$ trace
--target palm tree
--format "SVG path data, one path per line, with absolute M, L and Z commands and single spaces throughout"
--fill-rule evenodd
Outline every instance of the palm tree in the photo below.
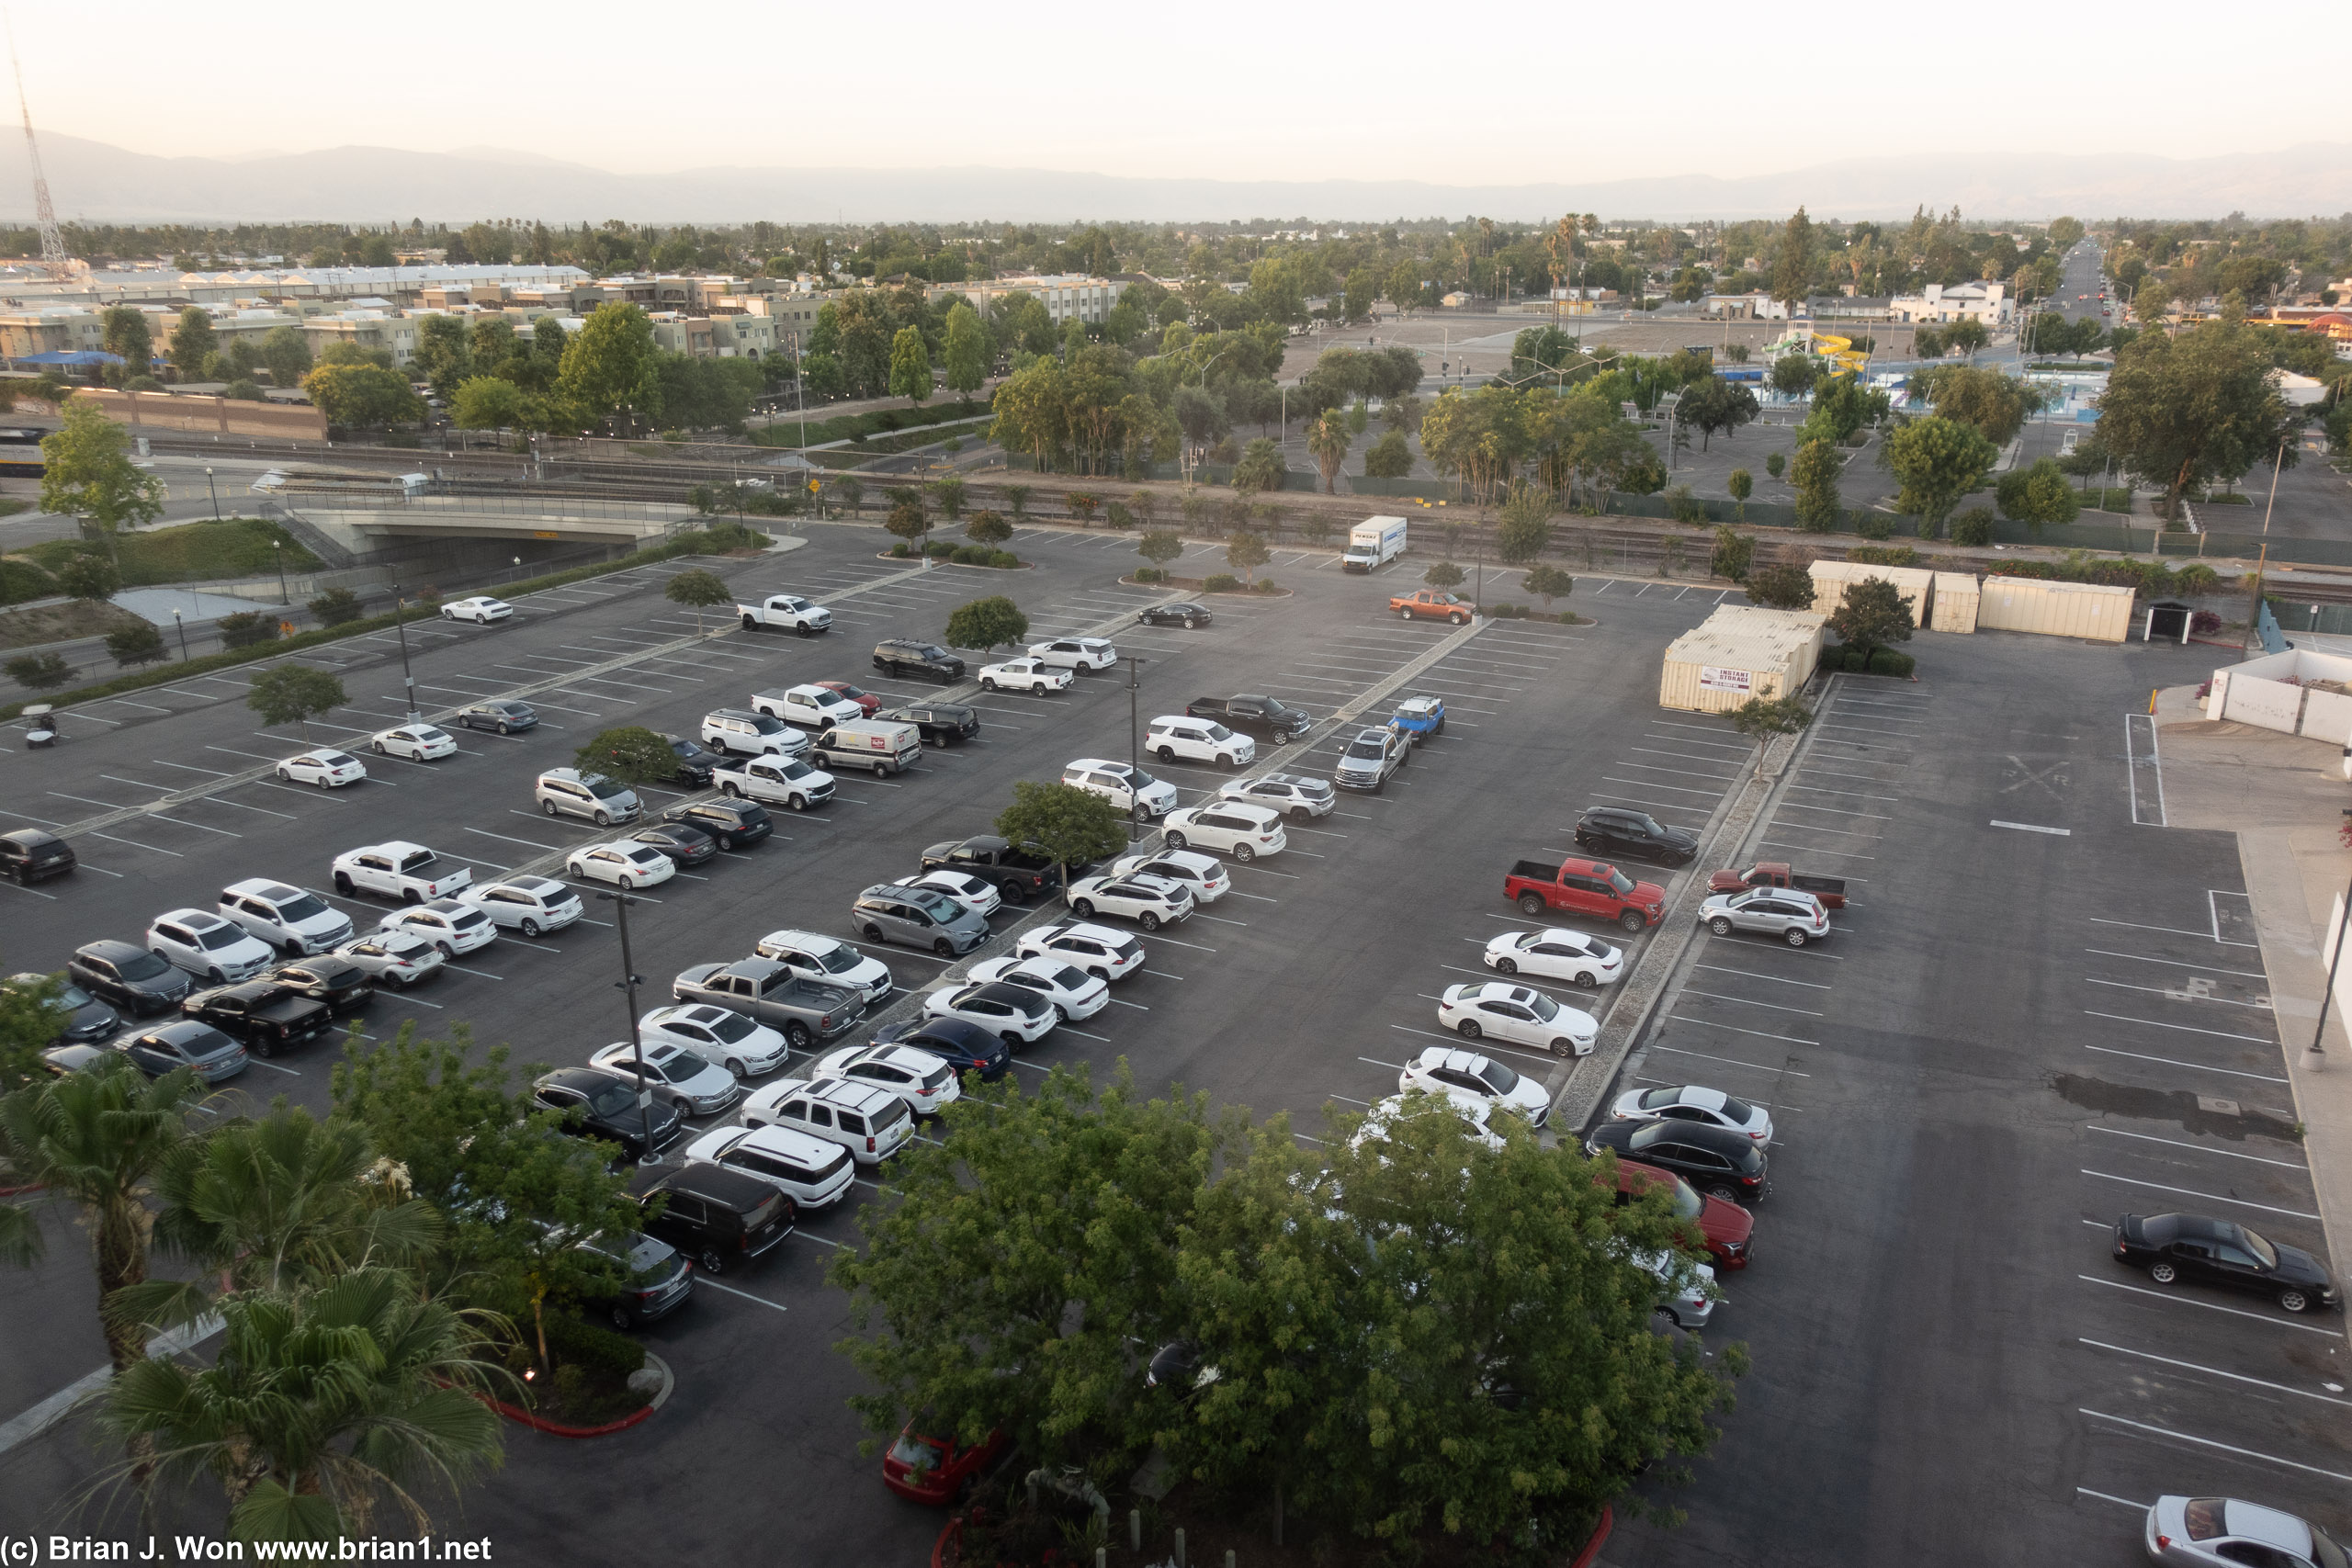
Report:
M 90 1069 L 27 1087 L 0 1100 L 0 1185 L 40 1189 L 42 1201 L 74 1206 L 90 1236 L 101 1301 L 145 1280 L 153 1219 L 146 1201 L 159 1171 L 188 1138 L 187 1117 L 203 1091 L 195 1076 L 184 1067 L 150 1082 L 128 1058 L 117 1057 Z M 30 1265 L 43 1251 L 36 1204 L 0 1204 L 0 1257 L 21 1267 Z M 111 1364 L 119 1374 L 144 1359 L 147 1343 L 141 1325 L 107 1316 L 103 1324 Z
M 433 1528 L 415 1489 L 433 1481 L 453 1488 L 499 1463 L 503 1453 L 498 1416 L 480 1396 L 498 1370 L 476 1357 L 487 1341 L 483 1321 L 424 1294 L 413 1274 L 366 1267 L 317 1285 L 237 1292 L 221 1299 L 224 1336 L 216 1360 L 203 1367 L 168 1359 L 141 1359 L 113 1381 L 104 1421 L 134 1446 L 151 1444 L 157 1475 L 180 1483 L 209 1472 L 224 1487 L 233 1532 L 242 1540 L 324 1540 L 368 1532 L 379 1504 L 392 1501 L 421 1534 Z
M 1336 494 L 1336 478 L 1350 448 L 1351 437 L 1345 422 L 1334 412 L 1327 412 L 1309 424 L 1306 433 L 1306 446 L 1325 479 L 1328 493 Z

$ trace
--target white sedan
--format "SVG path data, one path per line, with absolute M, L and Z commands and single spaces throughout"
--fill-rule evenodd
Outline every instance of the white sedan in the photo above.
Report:
M 438 972 L 447 961 L 441 952 L 423 936 L 407 931 L 380 931 L 355 936 L 337 945 L 334 953 L 361 968 L 376 980 L 391 982 L 404 987 L 416 984 Z
M 1168 815 L 1164 824 L 1164 840 L 1171 850 L 1193 844 L 1230 855 L 1245 863 L 1286 849 L 1286 833 L 1279 814 L 1266 807 L 1220 798 Z
M 677 1044 L 666 1043 L 643 1043 L 640 1053 L 646 1068 L 641 1081 L 649 1087 L 665 1087 L 673 1090 L 682 1111 L 690 1116 L 710 1115 L 731 1105 L 742 1091 L 739 1081 L 728 1072 Z M 605 1047 L 592 1055 L 590 1064 L 635 1083 L 640 1081 L 635 1064 L 640 1049 L 625 1041 Z
M 1489 1037 L 1566 1056 L 1589 1055 L 1597 1041 L 1597 1021 L 1588 1013 L 1562 1005 L 1542 992 L 1500 982 L 1450 986 L 1441 998 L 1437 1014 L 1441 1023 L 1468 1039 Z
M 378 754 L 396 756 L 416 761 L 431 761 L 454 754 L 458 750 L 456 741 L 447 733 L 430 724 L 419 723 L 390 728 L 371 737 L 370 749 Z
M 762 1076 L 783 1066 L 789 1056 L 788 1043 L 782 1032 L 714 1003 L 671 1005 L 650 1011 L 639 1020 L 639 1036 L 650 1044 L 656 1042 L 683 1048 L 739 1078 Z
M 912 877 L 899 879 L 894 886 L 933 888 L 944 894 L 965 908 L 985 919 L 994 914 L 1002 905 L 1002 894 L 994 883 L 977 875 L 943 868 L 930 871 Z
M 579 879 L 608 882 L 625 890 L 655 885 L 672 878 L 676 869 L 674 861 L 656 847 L 630 840 L 590 845 L 573 852 L 566 861 L 568 874 Z
M 949 987 L 930 993 L 924 999 L 923 1012 L 926 1017 L 956 1019 L 999 1036 L 1012 1048 L 1036 1041 L 1054 1028 L 1059 1018 L 1054 1004 L 1038 993 L 1015 985 L 981 982 Z
M 1060 637 L 1029 645 L 1026 653 L 1050 666 L 1070 669 L 1082 673 L 1109 668 L 1118 663 L 1119 656 L 1115 646 L 1108 640 L 1090 637 Z
M 479 595 L 444 604 L 440 610 L 441 617 L 454 621 L 469 621 L 481 626 L 511 617 L 514 612 L 511 604 L 491 596 Z
M 1623 974 L 1624 952 L 1574 930 L 1555 928 L 1533 931 L 1509 931 L 1493 938 L 1481 954 L 1487 965 L 1503 975 L 1524 974 L 1566 981 L 1590 989 L 1616 980 Z
M 1113 981 L 1142 970 L 1147 957 L 1138 940 L 1110 928 L 1080 921 L 1057 923 L 1027 931 L 1017 940 L 1015 952 L 1023 957 L 1056 956 L 1098 977 Z
M 1212 904 L 1231 888 L 1231 880 L 1221 863 L 1211 856 L 1190 851 L 1170 849 L 1153 853 L 1125 856 L 1114 862 L 1110 868 L 1111 874 L 1121 876 L 1143 873 L 1178 882 L 1191 891 L 1197 905 Z
M 1068 896 L 1071 909 L 1082 920 L 1093 920 L 1098 914 L 1134 919 L 1146 931 L 1157 931 L 1163 924 L 1182 921 L 1192 914 L 1194 902 L 1183 885 L 1157 876 L 1139 874 L 1125 876 L 1091 876 L 1072 884 Z
M 1492 1058 L 1465 1050 L 1433 1045 L 1425 1049 L 1399 1073 L 1399 1093 L 1419 1089 L 1430 1093 L 1459 1092 L 1483 1099 L 1496 1108 L 1510 1111 L 1526 1119 L 1531 1127 L 1542 1128 L 1547 1117 L 1551 1100 L 1544 1087 Z
M 1687 1122 L 1743 1133 L 1759 1148 L 1769 1145 L 1774 1134 L 1770 1114 L 1764 1108 L 1713 1089 L 1701 1086 L 1675 1086 L 1627 1091 L 1611 1106 L 1613 1120 L 1668 1120 Z
M 944 1060 L 927 1051 L 890 1043 L 847 1047 L 827 1055 L 815 1065 L 814 1077 L 842 1078 L 887 1090 L 901 1099 L 916 1116 L 935 1116 L 945 1105 L 960 1098 L 961 1090 L 956 1073 Z
M 1057 958 L 1009 956 L 989 960 L 973 966 L 967 973 L 973 981 L 1017 986 L 1035 992 L 1052 1003 L 1063 1021 L 1087 1019 L 1109 1005 L 1109 983 Z
M 1069 669 L 1051 666 L 1036 657 L 1021 657 L 984 667 L 978 672 L 979 684 L 985 689 L 992 691 L 1001 689 L 1027 691 L 1033 694 L 1068 690 L 1074 679 Z
M 1351 1148 L 1386 1140 L 1391 1127 L 1415 1115 L 1442 1115 L 1451 1113 L 1465 1124 L 1463 1132 L 1496 1150 L 1504 1147 L 1503 1139 L 1491 1129 L 1491 1100 L 1451 1089 L 1439 1097 L 1424 1098 L 1401 1094 L 1386 1099 L 1369 1109 L 1349 1144 Z
M 2165 1494 L 2149 1507 L 2143 1536 L 2152 1561 L 2182 1568 L 2224 1568 L 2230 1564 L 2259 1563 L 2282 1568 L 2307 1563 L 2332 1565 L 2346 1562 L 2346 1549 L 2323 1529 L 2294 1515 L 2246 1501 L 2216 1495 L 2198 1497 Z
M 424 938 L 449 958 L 484 947 L 496 939 L 498 930 L 482 912 L 452 897 L 445 897 L 406 907 L 382 917 L 378 929 L 386 932 L 405 931 Z
M 328 749 L 318 749 L 300 754 L 278 763 L 276 771 L 279 779 L 288 783 L 311 784 L 322 788 L 342 787 L 367 779 L 367 769 L 358 760 L 343 751 Z

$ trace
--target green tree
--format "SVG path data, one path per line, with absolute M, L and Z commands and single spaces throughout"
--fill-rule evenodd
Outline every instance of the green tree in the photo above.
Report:
M 360 618 L 364 612 L 359 596 L 347 588 L 334 587 L 327 590 L 318 597 L 308 601 L 306 606 L 322 626 L 330 626 L 344 625 Z
M 1046 471 L 1069 438 L 1069 414 L 1061 368 L 1055 360 L 1044 359 L 1016 369 L 997 387 L 992 404 L 995 415 L 989 439 L 1011 451 L 1023 452 L 1033 458 L 1039 472 Z M 1021 504 L 1015 501 L 1015 515 L 1020 515 Z
M 597 306 L 564 347 L 556 386 L 568 405 L 588 420 L 622 416 L 653 420 L 662 412 L 658 349 L 650 319 L 636 305 L 608 302 Z
M 307 747 L 307 722 L 349 702 L 341 679 L 322 670 L 296 662 L 286 662 L 253 676 L 246 705 L 258 715 L 266 728 L 295 721 L 300 728 L 303 744 Z
M 994 595 L 966 603 L 951 613 L 943 636 L 952 647 L 974 649 L 986 652 L 1000 645 L 1018 645 L 1027 637 L 1031 623 L 1008 596 Z
M 919 544 L 930 531 L 931 522 L 919 493 L 903 492 L 888 515 L 885 525 L 887 531 L 912 545 Z
M 419 322 L 412 369 L 428 382 L 435 395 L 446 400 L 453 397 L 460 382 L 474 370 L 468 325 L 463 318 L 445 313 L 424 316 Z
M 171 334 L 166 355 L 182 380 L 200 379 L 207 358 L 218 350 L 219 345 L 209 312 L 200 306 L 190 305 L 184 308 Z
M 1791 474 L 1797 525 L 1809 532 L 1827 532 L 1833 528 L 1840 508 L 1838 482 L 1843 467 L 1837 446 L 1828 440 L 1813 440 L 1799 448 Z
M 1973 426 L 1936 416 L 1910 421 L 1888 437 L 1884 447 L 1885 462 L 1903 486 L 1894 502 L 1898 509 L 1921 517 L 1923 537 L 1936 537 L 1950 509 L 1984 480 L 1999 457 L 1997 449 Z
M 948 311 L 944 330 L 945 382 L 949 389 L 967 398 L 983 387 L 994 353 L 985 327 L 970 306 L 960 299 Z
M 1014 801 L 995 818 L 994 831 L 1016 844 L 1034 845 L 1039 853 L 1057 863 L 1065 897 L 1068 889 L 1069 865 L 1102 861 L 1119 852 L 1126 844 L 1118 809 L 1103 796 L 1057 782 L 1017 781 L 1014 785 Z M 1136 813 L 1147 811 L 1138 804 Z
M 1001 547 L 1011 538 L 1014 530 L 1010 523 L 994 510 L 984 510 L 975 514 L 966 528 L 967 536 L 976 543 L 991 547 Z
M 1813 605 L 1815 591 L 1813 580 L 1804 565 L 1782 563 L 1751 570 L 1743 584 L 1746 596 L 1751 603 L 1763 607 L 1778 609 L 1807 609 Z
M 1430 566 L 1424 573 L 1423 581 L 1430 587 L 1449 590 L 1459 586 L 1464 581 L 1465 573 L 1458 564 L 1451 560 L 1442 559 Z
M 1753 420 L 1759 410 L 1756 398 L 1746 387 L 1736 385 L 1712 374 L 1684 389 L 1675 411 L 1679 422 L 1702 432 L 1702 453 L 1707 449 L 1715 432 L 1735 433 L 1738 426 Z
M 679 760 L 663 736 L 642 726 L 622 726 L 599 732 L 575 752 L 574 764 L 582 773 L 600 773 L 629 785 L 668 784 L 676 777 Z
M 1950 522 L 1950 536 L 1955 544 L 1970 547 L 1981 547 L 1991 543 L 1996 518 L 1991 507 L 1976 506 L 1954 513 Z
M 1766 461 L 1768 476 L 1777 480 L 1782 478 L 1786 466 L 1785 455 L 1778 451 L 1768 454 Z
M 859 514 L 865 485 L 854 475 L 846 475 L 831 482 L 831 490 L 842 504 L 847 507 L 853 516 Z
M 922 333 L 917 327 L 910 326 L 899 329 L 891 341 L 888 373 L 888 389 L 891 395 L 907 397 L 917 405 L 926 400 L 933 389 L 933 368 Z
M 275 386 L 289 389 L 299 386 L 312 367 L 312 358 L 304 334 L 299 327 L 282 324 L 265 334 L 260 344 L 261 363 L 268 369 Z
M 961 518 L 967 490 L 966 481 L 957 477 L 949 476 L 927 482 L 924 488 L 936 500 L 942 516 L 952 523 Z
M 168 650 L 159 628 L 150 624 L 142 624 L 122 627 L 106 635 L 105 643 L 108 653 L 118 667 L 138 666 L 163 660 L 168 658 Z
M 1812 225 L 1803 206 L 1785 222 L 1772 255 L 1770 276 L 1770 297 L 1782 304 L 1792 323 L 1809 295 L 1812 288 L 1815 239 Z
M 1754 538 L 1736 534 L 1729 525 L 1717 525 L 1710 565 L 1711 574 L 1735 581 L 1741 581 L 1747 577 L 1753 554 Z
M 41 511 L 75 517 L 85 537 L 105 545 L 109 560 L 119 561 L 118 533 L 125 525 L 139 526 L 161 516 L 166 491 L 160 479 L 133 464 L 128 433 L 93 404 L 70 400 L 62 407 L 61 427 L 40 442 L 45 464 L 39 500 Z
M 1515 484 L 1500 508 L 1496 536 L 1498 560 L 1508 566 L 1526 565 L 1535 560 L 1550 544 L 1551 518 L 1556 507 L 1556 494 L 1549 487 L 1523 482 Z
M 734 595 L 725 581 L 707 570 L 695 569 L 672 575 L 664 589 L 664 596 L 669 602 L 694 608 L 698 637 L 702 632 L 702 610 L 734 604 Z
M 1306 430 L 1306 443 L 1310 456 L 1315 459 L 1325 481 L 1327 493 L 1336 494 L 1336 480 L 1352 440 L 1344 419 L 1328 411 L 1310 423 Z
M 345 428 L 383 426 L 422 420 L 426 408 L 402 375 L 378 365 L 322 364 L 305 378 L 302 387 L 330 424 Z
M 8 660 L 0 668 L 12 682 L 34 691 L 47 691 L 67 684 L 74 677 L 74 668 L 60 655 L 52 652 L 36 655 L 21 655 Z
M 1266 437 L 1250 441 L 1234 469 L 1231 482 L 1235 491 L 1243 495 L 1279 491 L 1283 489 L 1286 472 L 1282 455 L 1275 442 Z
M 1756 744 L 1756 775 L 1761 778 L 1770 741 L 1778 736 L 1801 733 L 1813 720 L 1815 714 L 1797 695 L 1789 694 L 1775 698 L 1753 697 L 1728 713 L 1735 729 Z
M 1245 586 L 1254 586 L 1254 571 L 1267 564 L 1271 558 L 1271 552 L 1264 537 L 1261 534 L 1245 530 L 1235 533 L 1227 546 L 1226 556 L 1228 564 L 1243 573 Z
M 495 376 L 473 376 L 458 384 L 451 406 L 453 421 L 458 428 L 471 430 L 522 429 L 530 423 L 531 399 L 514 382 Z
M 1831 613 L 1827 625 L 1846 644 L 1871 650 L 1910 639 L 1915 629 L 1911 607 L 1892 581 L 1873 577 L 1846 586 L 1838 608 Z
M 1527 572 L 1522 579 L 1522 589 L 1532 595 L 1542 598 L 1548 612 L 1555 598 L 1572 594 L 1575 584 L 1575 578 L 1564 569 L 1545 563 L 1539 563 Z
M 1814 389 L 1818 375 L 1817 363 L 1812 355 L 1801 354 L 1789 354 L 1776 360 L 1770 371 L 1770 383 L 1775 390 L 1792 396 L 1801 396 Z
M 2080 220 L 2070 216 L 2062 216 L 2052 220 L 2046 232 L 2052 250 L 2058 252 L 2069 250 L 2085 237 L 2086 227 Z
M 1957 349 L 1973 358 L 1973 353 L 1984 347 L 1989 340 L 1988 331 L 1982 321 L 1973 317 L 1964 317 L 1945 327 L 1943 339 L 1949 349 Z
M 2272 368 L 2257 334 L 2241 324 L 2214 319 L 2174 336 L 2145 332 L 2120 353 L 2100 400 L 2100 441 L 2131 470 L 2165 491 L 2159 511 L 2168 520 L 2177 516 L 2180 497 L 2189 488 L 2243 473 L 2256 462 L 2271 457 L 2294 426 L 2295 416 L 2271 380 Z M 2284 450 L 2290 461 L 2297 456 L 2297 446 L 2289 440 Z
M 120 573 L 111 560 L 100 556 L 77 553 L 55 570 L 56 584 L 72 599 L 87 602 L 103 602 L 111 598 L 122 586 Z
M 1186 547 L 1180 534 L 1167 530 L 1150 530 L 1141 535 L 1137 540 L 1136 550 L 1155 568 L 1164 571 L 1169 564 L 1182 555 Z
M 1727 478 L 1727 491 L 1737 505 L 1739 518 L 1744 521 L 1744 505 L 1753 493 L 1753 475 L 1744 468 L 1732 469 Z
M 153 357 L 153 333 L 144 311 L 126 304 L 107 308 L 102 315 L 102 345 L 105 351 L 123 357 L 125 376 L 149 374 Z
M 187 1117 L 205 1091 L 191 1071 L 180 1068 L 150 1082 L 127 1056 L 117 1055 L 83 1071 L 34 1082 L 0 1099 L 0 1183 L 20 1190 L 19 1200 L 0 1206 L 0 1258 L 26 1268 L 43 1253 L 40 1210 L 50 1204 L 72 1210 L 90 1240 L 100 1303 L 146 1279 L 153 1214 L 149 1203 L 155 1179 L 175 1148 L 188 1135 Z M 144 1359 L 147 1337 L 140 1325 L 107 1316 L 100 1313 L 111 1366 L 118 1374 Z
M 2016 438 L 2027 417 L 2042 405 L 2039 389 L 1996 369 L 1963 366 L 1934 367 L 1916 374 L 1911 384 L 1914 399 L 1927 402 L 1939 417 L 1972 426 L 1996 446 L 2005 446 Z
M 1369 477 L 1385 479 L 1405 478 L 1411 470 L 1413 459 L 1408 438 L 1402 432 L 1392 429 L 1375 439 L 1367 448 L 1363 456 L 1364 472 Z
M 2079 512 L 2080 502 L 2056 460 L 2044 457 L 2027 468 L 2015 468 L 2001 477 L 1995 489 L 2000 511 L 2011 519 L 2027 524 L 2037 535 L 2043 525 L 2071 523 Z
M 40 1055 L 62 1034 L 74 1010 L 64 1005 L 62 976 L 29 976 L 0 983 L 0 1095 L 13 1092 L 49 1076 L 40 1060 Z M 17 1222 L 0 1216 L 0 1258 L 7 1258 L 12 1245 L 10 1226 Z
M 274 614 L 254 611 L 236 613 L 222 616 L 215 623 L 223 648 L 232 649 L 254 646 L 277 639 L 278 633 L 278 621 Z

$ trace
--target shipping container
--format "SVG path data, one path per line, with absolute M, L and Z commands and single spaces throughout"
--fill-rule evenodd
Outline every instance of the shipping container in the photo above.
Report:
M 1934 592 L 1929 630 L 1951 633 L 1973 633 L 1977 628 L 1980 597 L 1978 579 L 1972 573 L 1935 572 Z
M 1736 708 L 1752 698 L 1772 698 L 1796 693 L 1812 677 L 1823 644 L 1826 615 L 1815 611 L 1780 611 L 1743 605 L 1717 606 L 1707 622 L 1680 637 L 1668 649 L 1661 675 L 1660 705 L 1694 712 L 1722 712 Z
M 2001 629 L 2120 643 L 2129 637 L 2134 590 L 2127 586 L 2078 583 L 1988 574 L 1981 589 L 1977 626 L 1984 629 Z
M 1827 615 L 1840 607 L 1846 586 L 1873 578 L 1894 582 L 1902 600 L 1911 607 L 1915 627 L 1927 625 L 1936 573 L 1925 569 L 1897 567 L 1838 560 L 1817 560 L 1808 568 L 1815 590 L 1812 609 Z

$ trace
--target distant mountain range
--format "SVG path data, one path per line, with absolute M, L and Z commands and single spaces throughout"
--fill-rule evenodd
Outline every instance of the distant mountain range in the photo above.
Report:
M 2308 143 L 2274 152 L 2192 159 L 2009 153 L 1846 160 L 1774 175 L 1732 178 L 1695 175 L 1507 186 L 1401 181 L 1219 181 L 989 167 L 878 169 L 707 166 L 652 175 L 625 175 L 528 152 L 481 147 L 436 154 L 368 146 L 231 158 L 161 158 L 74 137 L 44 134 L 40 146 L 60 215 L 98 222 L 307 220 L 368 223 L 518 218 L 580 223 L 618 217 L 642 222 L 889 220 L 1368 221 L 1475 214 L 1532 220 L 1568 211 L 1657 220 L 1780 218 L 1804 203 L 1816 218 L 1905 218 L 1919 205 L 1986 220 L 2039 220 L 2068 212 L 2083 219 L 2308 216 L 2352 211 L 2352 143 Z M 28 161 L 12 138 L 0 138 L 0 220 L 28 222 L 33 210 Z

